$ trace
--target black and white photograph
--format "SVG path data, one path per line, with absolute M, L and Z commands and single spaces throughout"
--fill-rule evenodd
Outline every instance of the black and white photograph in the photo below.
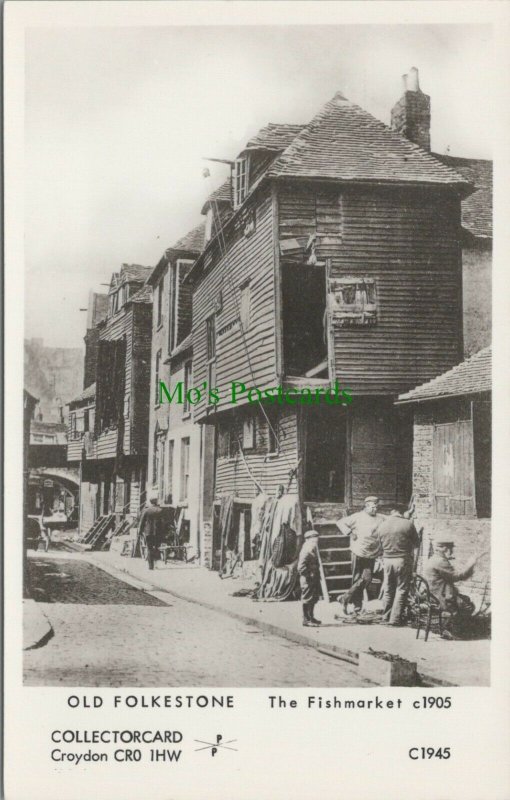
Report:
M 490 57 L 491 29 L 437 26 L 395 28 L 229 29 L 34 29 L 27 32 L 25 113 L 27 158 L 25 354 L 25 485 L 24 678 L 27 685 L 259 686 L 488 685 L 490 668 L 491 388 L 492 110 L 484 96 L 485 74 L 473 75 L 473 51 L 481 68 Z
M 7 0 L 5 12 L 5 538 L 5 750 L 6 800 L 142 800 L 321 800 L 349 795 L 358 800 L 508 800 L 508 588 L 508 369 L 507 218 L 510 40 L 510 2 L 296 2 L 284 1 L 38 2 Z

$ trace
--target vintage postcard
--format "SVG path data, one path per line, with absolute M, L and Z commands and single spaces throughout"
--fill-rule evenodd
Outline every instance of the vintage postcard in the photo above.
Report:
M 4 789 L 6 800 L 228 800 L 323 799 L 510 800 L 508 656 L 508 354 L 508 170 L 510 4 L 381 2 L 11 2 L 4 4 L 6 378 L 4 573 L 5 578 Z

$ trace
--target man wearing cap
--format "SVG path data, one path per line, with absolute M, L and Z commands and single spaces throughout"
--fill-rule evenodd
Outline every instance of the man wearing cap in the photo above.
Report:
M 399 509 L 393 509 L 388 517 L 383 520 L 378 529 L 378 536 L 380 540 L 383 553 L 384 583 L 383 600 L 383 621 L 393 626 L 399 626 L 409 591 L 412 574 L 414 549 L 419 546 L 419 536 L 413 523 L 402 515 Z
M 465 569 L 457 572 L 452 565 L 454 546 L 453 540 L 441 539 L 434 542 L 434 554 L 427 562 L 424 569 L 424 577 L 428 584 L 430 592 L 434 595 L 443 610 L 466 615 L 471 615 L 475 609 L 470 597 L 460 594 L 455 584 L 470 577 L 473 573 L 476 562 L 480 556 L 475 557 L 469 561 Z
M 159 545 L 161 536 L 161 530 L 164 514 L 163 510 L 159 506 L 157 493 L 153 492 L 149 497 L 150 506 L 149 504 L 142 513 L 139 525 L 139 535 L 144 537 L 147 550 L 147 561 L 149 570 L 154 569 L 154 562 L 157 555 L 157 549 Z
M 320 583 L 319 554 L 318 556 L 318 539 L 319 535 L 316 530 L 308 530 L 304 536 L 304 541 L 300 551 L 297 568 L 300 578 L 301 596 L 303 612 L 303 625 L 307 626 L 316 627 L 322 623 L 313 616 L 314 608 L 321 594 Z
M 350 536 L 350 546 L 352 557 L 352 587 L 339 600 L 343 605 L 344 613 L 347 613 L 348 604 L 353 602 L 356 612 L 361 611 L 364 590 L 368 587 L 371 582 L 376 558 L 380 551 L 380 542 L 376 532 L 385 517 L 377 512 L 379 498 L 372 496 L 365 497 L 363 510 L 338 520 L 336 524 L 343 536 Z

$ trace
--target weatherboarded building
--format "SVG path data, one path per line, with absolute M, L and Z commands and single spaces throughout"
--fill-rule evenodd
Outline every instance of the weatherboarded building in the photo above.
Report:
M 180 541 L 189 545 L 188 557 L 200 554 L 199 535 L 199 507 L 201 472 L 201 439 L 204 429 L 193 424 L 191 406 L 186 397 L 186 392 L 193 387 L 193 351 L 191 335 L 192 307 L 191 287 L 185 279 L 204 245 L 205 224 L 201 224 L 167 250 L 150 275 L 148 282 L 153 290 L 152 331 L 152 359 L 150 389 L 150 414 L 148 448 L 147 489 L 157 493 L 160 505 L 174 507 L 178 518 L 181 513 L 183 521 L 180 527 Z M 161 388 L 162 381 L 166 390 Z
M 461 564 L 471 556 L 490 548 L 491 514 L 491 348 L 487 347 L 438 377 L 399 396 L 398 406 L 412 408 L 414 420 L 413 471 L 413 501 L 418 524 L 423 527 L 423 559 L 427 558 L 437 536 L 450 538 L 455 542 L 457 559 Z M 474 576 L 466 585 L 467 591 L 480 601 L 489 601 L 490 560 L 484 559 L 479 565 Z
M 259 491 L 272 495 L 281 484 L 288 493 L 297 493 L 302 509 L 308 508 L 315 519 L 334 516 L 360 504 L 367 494 L 377 494 L 386 507 L 411 499 L 412 413 L 394 406 L 394 397 L 458 364 L 463 355 L 461 202 L 473 189 L 465 177 L 337 93 L 306 126 L 270 124 L 249 141 L 233 165 L 231 213 L 215 221 L 213 200 L 211 236 L 186 279 L 193 282 L 193 386 L 216 387 L 218 401 L 205 391 L 193 410 L 195 422 L 215 427 L 214 502 L 230 493 L 239 512 L 249 511 Z M 350 403 L 302 402 L 302 389 L 321 395 L 337 383 L 352 399 Z M 261 405 L 249 388 L 267 389 L 282 386 L 284 393 Z M 232 396 L 232 381 L 247 388 Z
M 145 499 L 145 492 L 149 419 L 149 397 L 152 303 L 151 287 L 144 285 L 152 270 L 144 266 L 123 264 L 119 272 L 113 273 L 108 294 L 108 307 L 105 318 L 96 323 L 97 333 L 92 337 L 95 365 L 95 381 L 70 403 L 68 461 L 80 463 L 80 532 L 83 536 L 99 517 L 112 517 L 112 523 L 126 514 L 136 516 Z

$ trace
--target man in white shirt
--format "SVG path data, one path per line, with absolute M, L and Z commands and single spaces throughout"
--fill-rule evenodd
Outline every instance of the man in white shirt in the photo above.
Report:
M 347 608 L 350 603 L 354 604 L 355 613 L 361 610 L 364 590 L 368 587 L 371 582 L 376 558 L 380 552 L 381 547 L 377 531 L 380 524 L 387 517 L 377 513 L 379 499 L 373 495 L 365 498 L 363 510 L 338 520 L 336 524 L 343 536 L 350 536 L 350 544 L 352 560 L 352 586 L 339 600 L 343 605 L 344 613 L 347 613 Z

